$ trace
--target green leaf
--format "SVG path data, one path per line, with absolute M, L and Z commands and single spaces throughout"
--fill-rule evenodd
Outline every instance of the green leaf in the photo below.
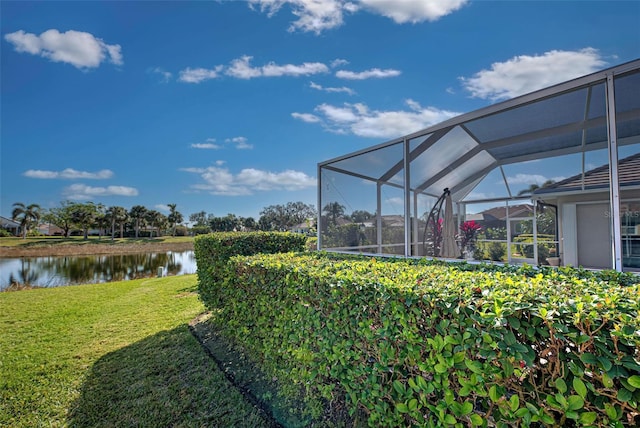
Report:
M 576 410 L 581 409 L 584 405 L 584 401 L 580 396 L 576 395 L 572 395 L 567 398 L 568 405 L 568 409 L 571 410 Z
M 590 353 L 584 353 L 580 355 L 580 360 L 585 364 L 597 365 L 598 364 L 598 360 L 596 356 Z
M 473 410 L 473 404 L 470 402 L 467 401 L 463 403 L 461 407 L 461 415 L 466 415 L 470 414 Z
M 401 402 L 397 403 L 396 404 L 396 409 L 401 413 L 408 413 L 409 411 L 407 405 Z
M 613 387 L 613 380 L 605 373 L 603 373 L 602 376 L 602 381 L 603 385 L 607 388 L 609 388 Z
M 607 371 L 611 370 L 612 366 L 612 364 L 610 360 L 608 358 L 604 357 L 599 357 L 597 358 L 600 363 L 601 367 L 606 371 Z
M 509 401 L 511 411 L 514 412 L 519 408 L 519 399 L 518 395 L 512 395 Z
M 449 414 L 447 414 L 444 419 L 445 423 L 452 425 L 456 424 L 457 420 L 456 419 L 453 415 Z
M 580 378 L 574 377 L 573 382 L 573 387 L 577 394 L 584 399 L 586 397 L 587 391 L 586 385 L 584 383 Z
M 500 398 L 502 396 L 498 395 L 497 387 L 498 386 L 494 385 L 490 387 L 489 392 L 489 396 L 490 398 L 493 402 L 497 402 Z
M 473 426 L 479 426 L 483 425 L 484 422 L 482 417 L 479 415 L 475 413 L 470 416 L 470 419 Z
M 609 419 L 613 421 L 614 421 L 618 419 L 618 415 L 615 407 L 608 403 L 605 403 L 605 412 Z
M 596 421 L 597 417 L 597 413 L 595 412 L 585 412 L 580 414 L 579 418 L 579 422 L 583 425 L 591 425 Z
M 624 388 L 619 389 L 617 395 L 618 400 L 625 402 L 631 401 L 632 397 L 632 392 Z
M 514 345 L 517 342 L 514 334 L 510 331 L 508 331 L 504 336 L 504 340 L 507 345 L 510 346 Z
M 482 364 L 477 361 L 469 360 L 470 359 L 465 359 L 464 361 L 467 368 L 474 373 L 476 373 L 480 374 L 483 372 L 482 368 Z
M 561 393 L 564 394 L 567 390 L 567 386 L 565 382 L 562 378 L 558 378 L 555 382 L 556 389 Z
M 418 376 L 416 379 L 417 383 L 421 390 L 426 391 L 428 388 L 428 384 L 426 380 L 421 376 Z
M 404 384 L 397 380 L 393 381 L 393 388 L 402 396 L 404 395 L 406 390 Z
M 411 399 L 408 404 L 408 409 L 409 411 L 413 411 L 417 409 L 418 405 L 418 400 L 414 398 L 415 399 Z
M 442 374 L 446 372 L 447 372 L 447 366 L 441 363 L 437 363 L 434 368 L 436 372 L 437 373 Z
M 632 386 L 636 388 L 640 388 L 640 376 L 637 375 L 633 375 L 627 379 L 627 382 Z

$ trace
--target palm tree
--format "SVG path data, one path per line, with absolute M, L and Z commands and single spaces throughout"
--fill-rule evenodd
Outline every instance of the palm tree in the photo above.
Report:
M 27 206 L 22 203 L 14 203 L 13 206 L 12 216 L 12 220 L 19 221 L 23 232 L 23 239 L 27 239 L 26 238 L 28 231 L 32 226 L 38 222 L 41 216 L 41 207 L 37 204 L 31 204 Z
M 179 212 L 176 210 L 177 204 L 168 204 L 170 211 L 168 218 L 169 223 L 172 230 L 172 236 L 175 236 L 175 232 L 176 224 L 182 223 L 183 219 L 183 215 Z
M 120 237 L 122 240 L 123 234 L 124 224 L 127 220 L 128 214 L 125 208 L 120 206 L 112 206 L 107 209 L 106 214 L 107 218 L 111 221 L 111 239 L 114 240 L 115 232 L 115 227 L 118 223 L 120 227 Z
M 139 238 L 139 230 L 141 225 L 144 221 L 147 212 L 147 208 L 143 206 L 139 205 L 134 205 L 131 209 L 129 213 L 129 217 L 134 220 L 135 224 L 135 238 Z
M 146 212 L 145 219 L 149 224 L 151 226 L 150 237 L 153 237 L 153 228 L 155 227 L 157 230 L 157 236 L 160 237 L 160 230 L 163 224 L 166 224 L 167 218 L 163 214 L 156 210 L 151 210 Z
M 324 206 L 323 211 L 331 220 L 330 224 L 337 225 L 337 219 L 343 216 L 345 212 L 345 207 L 337 202 L 331 202 Z

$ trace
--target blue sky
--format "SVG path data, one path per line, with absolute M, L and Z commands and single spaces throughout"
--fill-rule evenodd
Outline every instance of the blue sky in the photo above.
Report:
M 640 57 L 640 1 L 295 0 L 254 0 L 244 1 L 152 2 L 101 1 L 81 2 L 1 2 L 1 68 L 0 215 L 9 217 L 14 202 L 36 203 L 48 209 L 67 199 L 130 207 L 138 204 L 167 213 L 166 204 L 174 202 L 185 217 L 201 210 L 220 216 L 230 213 L 257 218 L 262 207 L 296 200 L 316 205 L 317 163 L 389 140 L 492 103 Z M 536 171 L 537 180 L 557 177 L 558 171 Z

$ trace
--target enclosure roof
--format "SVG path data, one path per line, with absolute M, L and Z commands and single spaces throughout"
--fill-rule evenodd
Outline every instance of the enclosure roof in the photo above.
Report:
M 450 189 L 454 200 L 460 201 L 491 171 L 501 166 L 525 161 L 607 148 L 606 80 L 610 77 L 614 79 L 615 87 L 618 146 L 640 143 L 640 59 L 578 78 L 461 115 L 425 129 L 388 142 L 320 163 L 319 167 L 380 183 L 402 186 L 404 182 L 404 151 L 402 147 L 405 140 L 409 143 L 410 180 L 409 189 L 431 195 L 440 195 L 445 187 Z

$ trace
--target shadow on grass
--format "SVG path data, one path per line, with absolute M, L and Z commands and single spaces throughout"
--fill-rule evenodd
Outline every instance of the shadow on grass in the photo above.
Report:
M 238 390 L 227 380 L 216 364 L 203 350 L 185 324 L 170 331 L 164 331 L 101 357 L 92 367 L 81 388 L 80 397 L 71 405 L 68 422 L 69 426 L 86 427 L 148 426 L 193 427 L 197 426 L 220 427 L 270 427 L 274 424 L 258 409 L 245 400 Z

